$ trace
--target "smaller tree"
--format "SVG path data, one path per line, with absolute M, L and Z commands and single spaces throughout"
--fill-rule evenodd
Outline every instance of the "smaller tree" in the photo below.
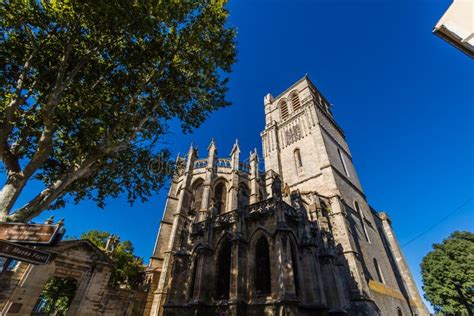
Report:
M 40 306 L 40 311 L 46 313 L 53 315 L 66 315 L 69 307 L 75 294 L 77 287 L 77 282 L 75 279 L 69 278 L 54 277 L 48 281 L 43 290 L 41 294 L 39 300 Z
M 102 250 L 107 252 L 111 259 L 115 261 L 115 268 L 111 275 L 110 284 L 114 286 L 124 285 L 131 288 L 135 288 L 141 284 L 143 280 L 143 275 L 144 267 L 142 258 L 138 257 L 134 255 L 134 249 L 132 244 L 129 240 L 116 243 L 114 248 L 110 251 L 106 249 L 108 239 L 115 237 L 107 232 L 95 230 L 92 230 L 81 235 L 81 238 L 89 240 Z
M 474 300 L 474 234 L 470 232 L 465 232 L 455 231 L 451 236 L 443 241 L 443 243 L 433 245 L 434 250 L 427 254 L 423 259 L 421 266 L 423 282 L 423 289 L 425 293 L 425 298 L 431 302 L 436 312 L 440 312 L 448 314 L 461 314 L 473 316 Z

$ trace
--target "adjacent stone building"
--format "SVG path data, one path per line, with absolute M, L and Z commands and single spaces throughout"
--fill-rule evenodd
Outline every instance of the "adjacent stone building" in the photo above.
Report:
M 256 149 L 247 157 L 242 156 L 237 141 L 226 159 L 218 155 L 215 142 L 211 140 L 206 157 L 200 157 L 193 145 L 185 158 L 178 158 L 176 174 L 172 181 L 157 240 L 148 269 L 150 286 L 144 315 L 417 315 L 428 315 L 399 246 L 387 215 L 376 211 L 370 206 L 359 182 L 344 133 L 333 117 L 329 103 L 306 76 L 275 98 L 270 95 L 264 97 L 265 127 L 261 134 L 265 171 L 261 168 Z
M 60 242 L 57 246 L 47 246 L 43 248 L 52 254 L 52 260 L 47 265 L 36 265 L 20 262 L 11 262 L 10 266 L 0 275 L 0 315 L 49 315 L 42 308 L 41 294 L 47 282 L 54 278 L 60 278 L 70 280 L 75 283 L 75 290 L 72 296 L 72 300 L 67 311 L 68 316 L 104 315 L 111 316 L 121 315 L 126 316 L 143 314 L 146 297 L 146 292 L 138 290 L 134 291 L 109 286 L 109 279 L 115 264 L 104 252 L 88 240 L 69 240 Z

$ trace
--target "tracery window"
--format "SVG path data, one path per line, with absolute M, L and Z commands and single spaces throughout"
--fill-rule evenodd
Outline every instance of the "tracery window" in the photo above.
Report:
M 227 237 L 222 242 L 221 247 L 218 253 L 217 259 L 216 280 L 216 298 L 221 300 L 225 300 L 229 299 L 230 288 L 231 268 L 231 243 Z
M 267 239 L 262 235 L 258 240 L 256 244 L 255 257 L 255 288 L 257 296 L 267 296 L 271 294 L 271 279 L 270 262 L 269 245 Z
M 225 182 L 221 181 L 216 186 L 214 192 L 214 196 L 216 204 L 217 209 L 219 214 L 226 212 L 227 191 L 226 187 Z

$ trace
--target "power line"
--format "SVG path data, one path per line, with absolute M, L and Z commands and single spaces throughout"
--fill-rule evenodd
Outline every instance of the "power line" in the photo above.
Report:
M 436 223 L 430 227 L 426 230 L 416 236 L 401 246 L 403 248 L 410 244 L 417 239 L 433 229 L 434 228 L 446 220 L 455 213 L 461 209 L 466 205 L 471 202 L 474 198 L 474 196 L 469 197 L 467 200 L 457 207 Z

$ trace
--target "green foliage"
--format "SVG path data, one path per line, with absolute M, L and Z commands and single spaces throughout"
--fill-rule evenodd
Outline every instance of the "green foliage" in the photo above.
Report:
M 461 313 L 473 315 L 474 301 L 474 234 L 469 232 L 463 232 L 455 231 L 449 238 L 444 240 L 442 244 L 433 244 L 434 250 L 429 253 L 424 257 L 421 265 L 425 296 L 430 301 L 434 307 L 436 312 L 440 312 L 459 315 Z
M 51 0 L 31 1 L 5 0 L 0 5 L 0 156 L 8 177 L 6 185 L 0 195 L 0 215 L 8 215 L 21 192 L 32 177 L 44 183 L 44 189 L 25 206 L 12 213 L 10 220 L 29 220 L 45 210 L 64 206 L 68 196 L 76 203 L 87 197 L 103 207 L 106 198 L 126 193 L 129 201 L 144 200 L 161 187 L 169 173 L 163 169 L 156 173 L 150 173 L 147 167 L 152 160 L 159 158 L 164 163 L 168 162 L 169 154 L 162 142 L 170 120 L 180 122 L 184 131 L 189 131 L 201 124 L 212 111 L 228 105 L 224 97 L 227 89 L 227 79 L 223 77 L 235 60 L 234 30 L 226 26 L 228 13 L 224 6 L 225 1 L 198 0 L 194 1 L 159 1 L 153 0 L 133 1 Z
M 143 280 L 144 265 L 142 259 L 134 255 L 134 248 L 130 241 L 124 241 L 117 244 L 113 251 L 107 253 L 115 263 L 115 268 L 110 279 L 110 284 L 114 286 L 125 285 L 131 288 L 135 288 L 141 284 Z M 81 235 L 81 239 L 88 239 L 98 247 L 105 251 L 107 243 L 107 239 L 114 236 L 107 232 L 95 230 L 92 230 Z
M 75 294 L 77 286 L 77 282 L 75 279 L 67 278 L 54 277 L 48 281 L 43 290 L 40 296 L 39 300 L 44 304 L 41 308 L 42 312 L 47 312 L 51 314 L 58 315 L 66 315 L 71 302 Z

